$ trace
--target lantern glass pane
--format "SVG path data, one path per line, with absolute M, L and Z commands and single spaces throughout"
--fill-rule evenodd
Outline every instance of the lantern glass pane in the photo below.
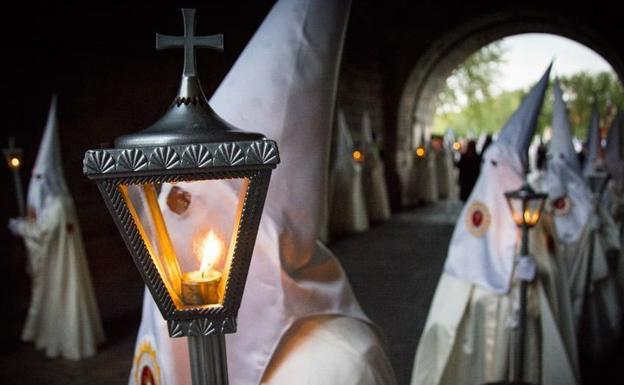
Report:
M 523 224 L 523 211 L 524 213 L 522 199 L 507 197 L 507 201 L 514 221 L 519 226 Z
M 535 199 L 531 199 L 527 201 L 525 212 L 525 222 L 528 226 L 532 226 L 536 225 L 539 220 L 545 199 L 539 198 Z
M 218 306 L 222 304 L 236 243 L 240 219 L 249 182 L 247 178 L 223 180 L 205 180 L 158 185 L 146 184 L 120 185 L 119 187 L 152 260 L 172 299 L 178 309 L 195 308 L 199 306 Z

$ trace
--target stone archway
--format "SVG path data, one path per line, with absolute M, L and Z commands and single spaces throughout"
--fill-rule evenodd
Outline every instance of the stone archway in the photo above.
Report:
M 455 67 L 460 65 L 471 54 L 487 44 L 508 36 L 525 33 L 547 33 L 562 36 L 576 41 L 590 48 L 602 56 L 613 68 L 620 78 L 624 78 L 624 59 L 619 51 L 608 44 L 606 39 L 596 33 L 588 26 L 576 19 L 555 16 L 547 12 L 507 11 L 485 15 L 475 18 L 448 32 L 431 44 L 424 54 L 420 55 L 407 78 L 400 97 L 397 114 L 397 138 L 396 159 L 397 173 L 403 185 L 407 184 L 406 178 L 411 164 L 411 154 L 422 133 L 428 134 L 431 128 L 438 95 L 445 85 L 445 81 Z

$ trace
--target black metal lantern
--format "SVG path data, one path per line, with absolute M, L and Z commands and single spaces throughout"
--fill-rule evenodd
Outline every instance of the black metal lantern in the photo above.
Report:
M 22 149 L 15 146 L 15 142 L 13 137 L 10 137 L 8 147 L 3 149 L 3 154 L 8 167 L 11 169 L 13 174 L 19 213 L 21 217 L 25 215 L 25 206 L 21 182 L 20 169 L 22 165 Z
M 594 170 L 586 175 L 586 179 L 591 192 L 594 198 L 597 199 L 601 196 L 605 189 L 609 178 L 609 175 L 604 169 L 600 168 Z
M 166 114 L 153 125 L 142 131 L 117 138 L 113 149 L 87 150 L 84 160 L 84 173 L 95 181 L 140 273 L 167 323 L 171 337 L 189 336 L 193 384 L 206 383 L 204 371 L 227 370 L 223 363 L 219 367 L 207 368 L 209 359 L 201 355 L 210 353 L 201 337 L 222 336 L 211 346 L 224 347 L 223 333 L 236 332 L 236 321 L 271 173 L 279 162 L 277 144 L 260 134 L 243 132 L 223 121 L 210 107 L 202 90 L 196 72 L 194 51 L 197 46 L 222 50 L 222 35 L 202 37 L 194 36 L 195 9 L 183 9 L 185 36 L 156 35 L 156 49 L 184 47 L 185 55 L 184 71 L 179 92 Z M 195 259 L 181 258 L 189 252 L 171 239 L 169 223 L 163 214 L 163 203 L 174 211 L 188 203 L 184 191 L 173 186 L 166 201 L 159 197 L 159 190 L 163 183 L 199 182 L 206 183 L 226 183 L 238 191 L 238 204 L 227 208 L 224 202 L 211 202 L 227 212 L 229 226 L 224 229 L 197 229 L 201 234 L 188 234 L 188 249 L 197 254 Z
M 548 194 L 535 192 L 526 182 L 520 189 L 504 193 L 512 215 L 512 217 L 517 226 L 530 228 L 536 225 L 540 218 L 547 195 Z

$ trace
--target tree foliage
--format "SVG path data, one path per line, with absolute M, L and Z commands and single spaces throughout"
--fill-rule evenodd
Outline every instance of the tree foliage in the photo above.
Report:
M 457 110 L 457 106 L 467 106 L 473 103 L 479 103 L 492 97 L 495 78 L 500 74 L 499 65 L 502 61 L 504 51 L 500 42 L 495 42 L 483 47 L 468 57 L 464 63 L 453 71 L 446 81 L 446 86 L 439 95 L 439 102 L 438 107 L 441 112 L 449 112 L 453 110 Z
M 498 92 L 495 87 L 500 66 L 503 60 L 504 50 L 498 42 L 484 47 L 472 55 L 459 67 L 451 75 L 447 80 L 445 89 L 440 93 L 433 125 L 433 132 L 442 133 L 451 127 L 459 136 L 478 135 L 482 132 L 496 133 L 516 109 L 529 89 Z M 570 121 L 574 136 L 585 138 L 594 100 L 596 100 L 601 114 L 601 125 L 607 125 L 607 104 L 622 108 L 624 104 L 624 91 L 618 77 L 612 72 L 594 73 L 581 72 L 559 78 L 568 108 Z M 552 119 L 553 95 L 552 91 L 553 79 L 546 93 L 538 123 L 537 132 L 543 132 L 550 127 Z

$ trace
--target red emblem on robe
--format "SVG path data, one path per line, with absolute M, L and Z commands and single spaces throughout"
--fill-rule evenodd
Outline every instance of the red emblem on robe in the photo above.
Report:
M 473 235 L 479 237 L 483 235 L 489 227 L 490 223 L 490 214 L 488 208 L 482 202 L 478 201 L 473 201 L 468 207 L 466 211 L 466 226 L 469 232 Z

